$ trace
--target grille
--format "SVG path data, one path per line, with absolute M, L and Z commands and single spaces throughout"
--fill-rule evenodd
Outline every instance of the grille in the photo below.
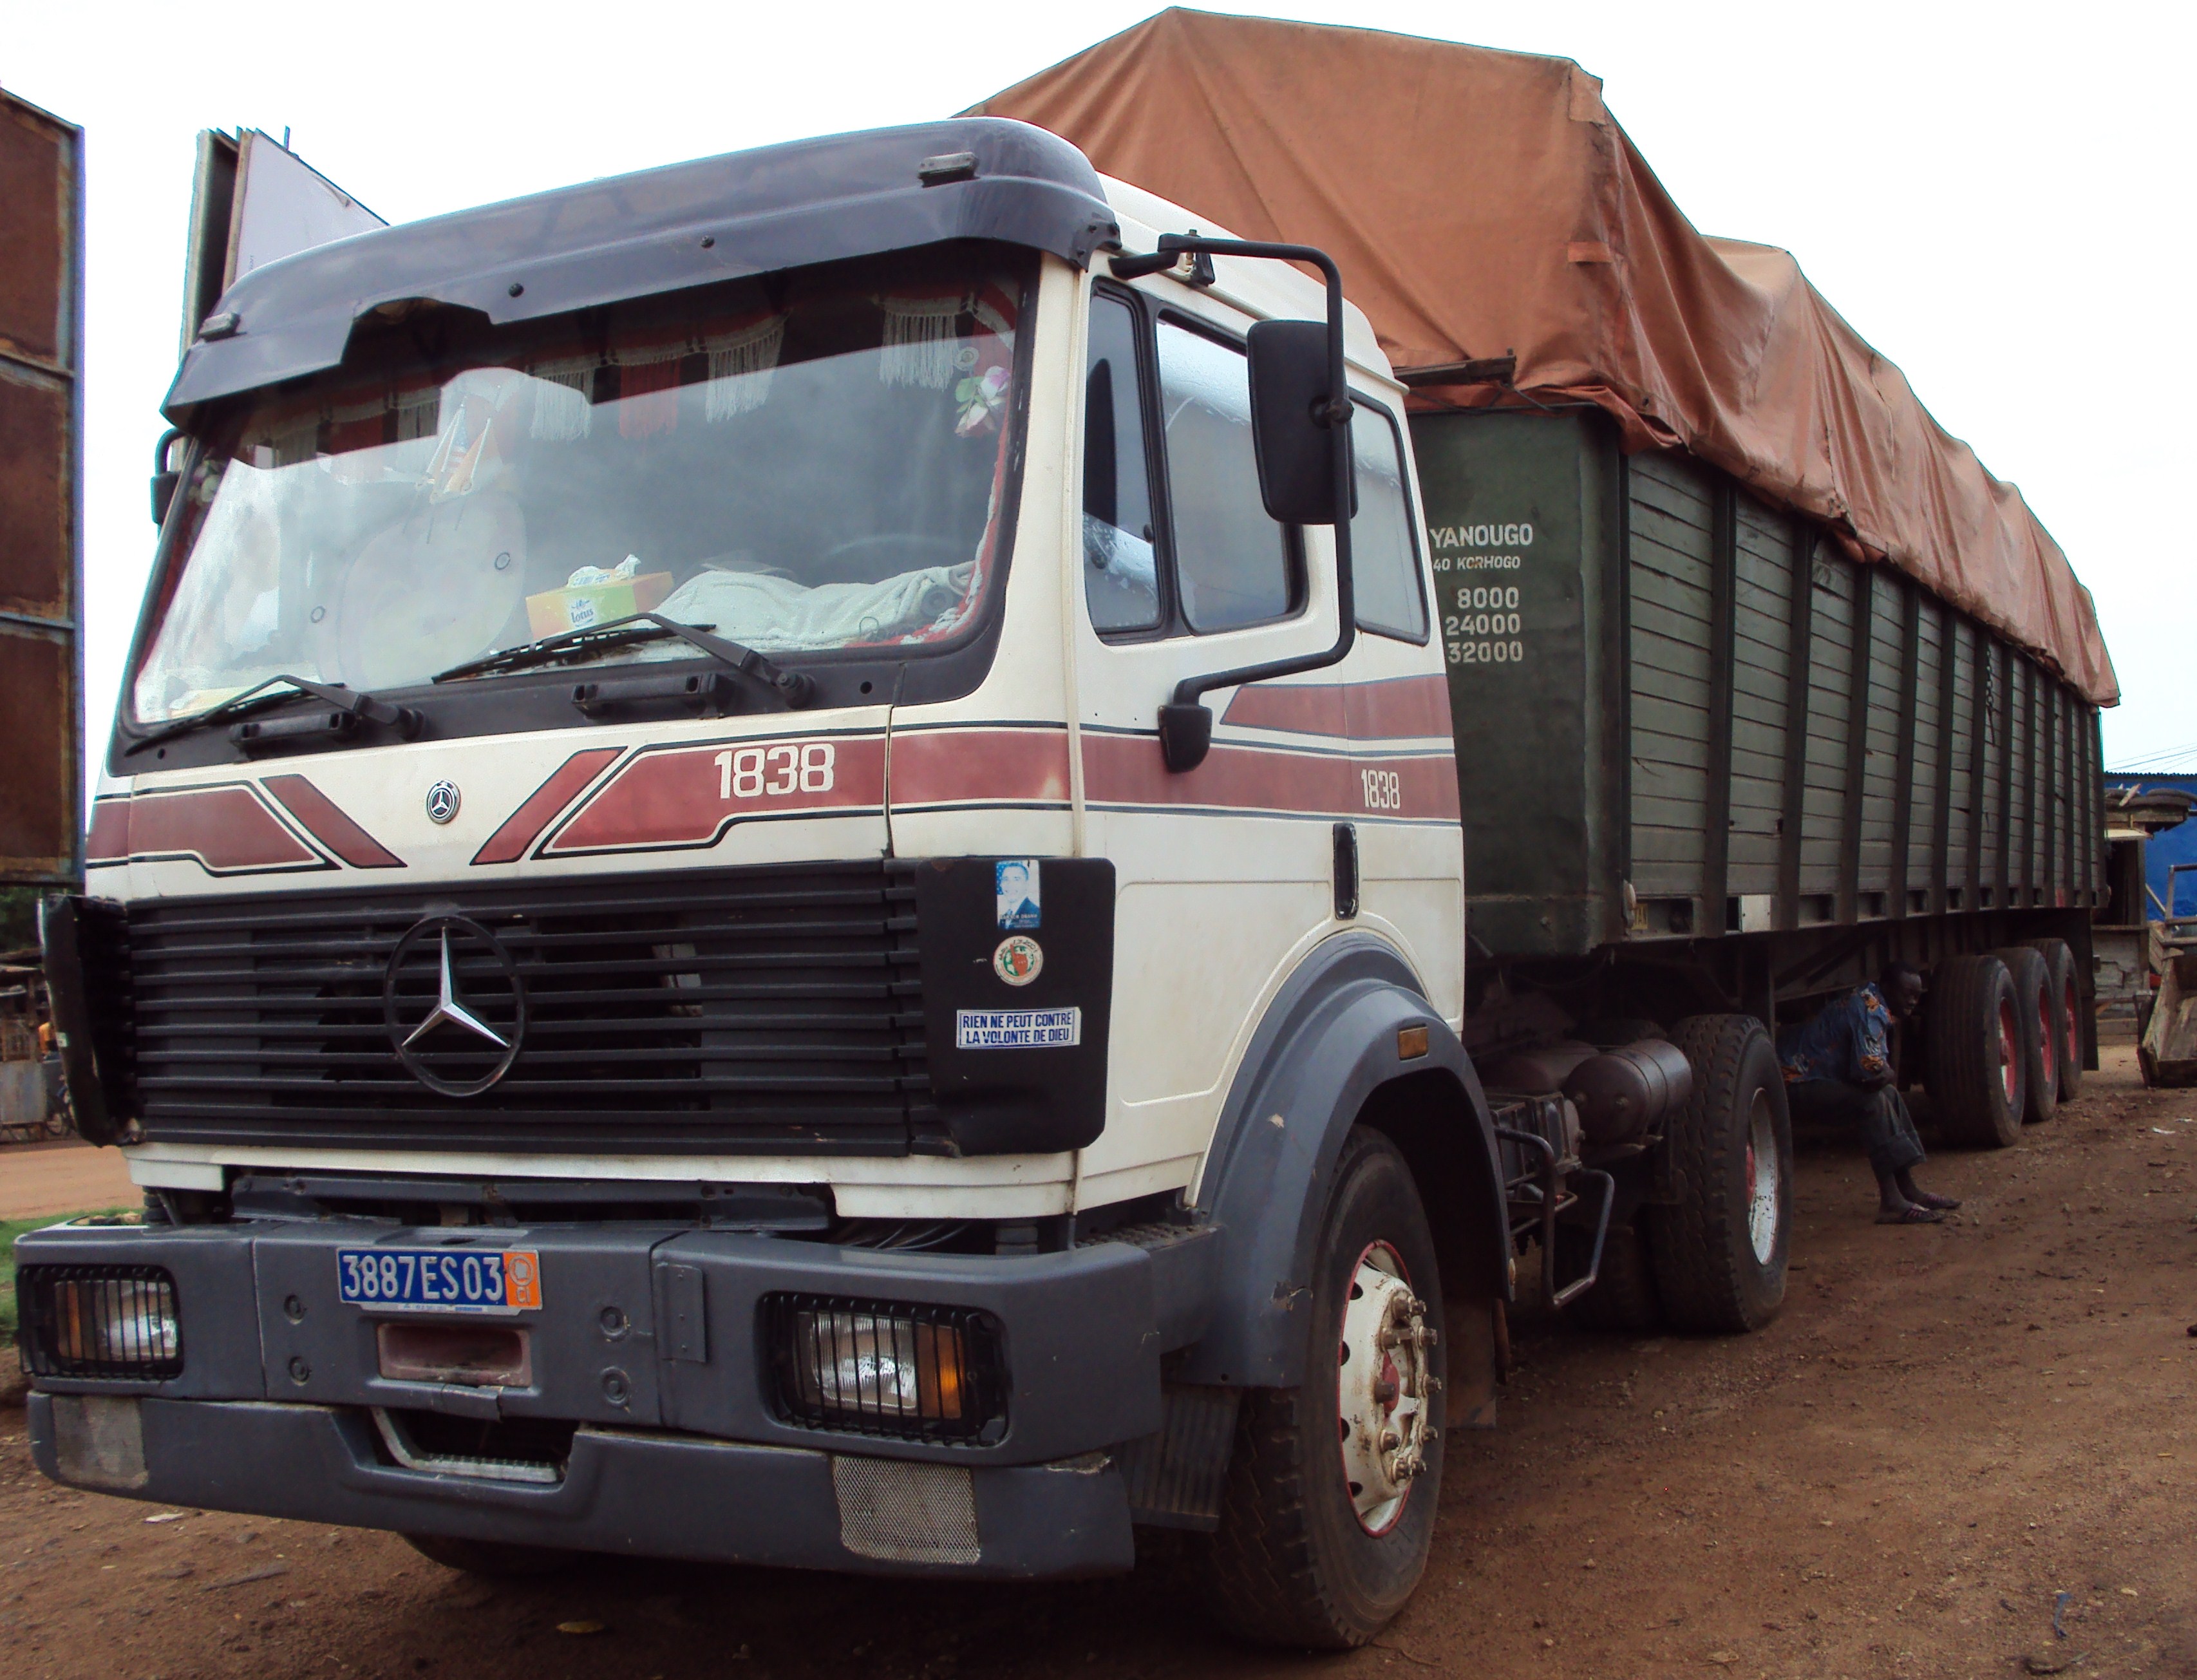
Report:
M 184 1364 L 176 1292 L 171 1274 L 156 1266 L 33 1265 L 19 1267 L 17 1283 L 25 1365 L 32 1376 L 79 1379 L 159 1381 L 179 1376 Z
M 1005 1434 L 1006 1382 L 997 1321 L 979 1310 L 886 1303 L 808 1295 L 774 1295 L 764 1298 L 763 1309 L 781 1416 L 805 1426 L 878 1437 L 991 1445 Z
M 131 1095 L 148 1138 L 170 1142 L 576 1152 L 776 1151 L 900 1154 L 929 1112 L 912 883 L 881 861 L 838 866 L 561 880 L 491 889 L 274 895 L 217 901 L 152 901 L 130 908 L 127 947 Z M 467 1028 L 445 1022 L 414 1045 L 409 1068 L 397 1046 L 434 1006 L 445 960 L 455 997 L 483 1028 L 519 1046 L 497 1081 L 478 1089 L 502 1053 Z

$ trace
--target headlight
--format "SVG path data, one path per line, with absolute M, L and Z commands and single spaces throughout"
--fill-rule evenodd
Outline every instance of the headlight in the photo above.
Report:
M 113 1380 L 163 1380 L 180 1374 L 183 1364 L 176 1289 L 167 1270 L 152 1266 L 32 1265 L 20 1267 L 17 1279 L 26 1362 L 33 1376 Z
M 804 1426 L 921 1440 L 994 1441 L 1005 1434 L 1006 1382 L 996 1320 L 971 1310 L 798 1295 L 774 1295 L 764 1303 L 782 1415 Z

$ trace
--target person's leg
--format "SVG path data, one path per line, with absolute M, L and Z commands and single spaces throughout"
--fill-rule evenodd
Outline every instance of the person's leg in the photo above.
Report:
M 1883 1164 L 1875 1142 L 1877 1094 L 1836 1080 L 1811 1080 L 1788 1086 L 1788 1108 L 1795 1119 L 1853 1129 L 1868 1151 L 1880 1193 L 1880 1214 L 1903 1214 L 1911 1203 L 1897 1183 L 1894 1171 Z
M 1920 1207 L 1944 1211 L 1957 1208 L 1961 1204 L 1957 1199 L 1921 1190 L 1913 1180 L 1912 1169 L 1924 1159 L 1924 1150 L 1903 1095 L 1889 1088 L 1882 1095 L 1889 1098 L 1893 1109 L 1892 1121 L 1902 1154 L 1911 1152 L 1912 1158 L 1893 1174 L 1896 1187 L 1906 1201 Z
M 1943 1218 L 1943 1208 L 1916 1190 L 1910 1176 L 1911 1168 L 1924 1158 L 1924 1150 L 1903 1097 L 1894 1086 L 1886 1086 L 1873 1092 L 1860 1093 L 1866 1100 L 1860 1119 L 1861 1133 L 1881 1189 L 1880 1223 L 1933 1223 Z

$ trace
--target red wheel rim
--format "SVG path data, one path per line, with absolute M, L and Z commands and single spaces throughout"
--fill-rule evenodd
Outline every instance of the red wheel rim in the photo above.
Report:
M 2060 1034 L 2057 1024 L 2054 1020 L 2054 1001 L 2049 992 L 2039 994 L 2039 1035 L 2042 1077 L 2049 1085 L 2057 1080 L 2057 1054 Z
M 2019 1108 L 2020 1068 L 2017 1019 L 2011 999 L 2002 999 L 1998 1011 L 2002 1081 L 2003 1094 L 2009 1108 Z
M 2065 1040 L 2063 1052 L 2067 1059 L 2064 1065 L 2071 1069 L 2079 1065 L 2081 1054 L 2080 1003 L 2077 989 L 2072 976 L 2066 988 L 2063 1001 Z

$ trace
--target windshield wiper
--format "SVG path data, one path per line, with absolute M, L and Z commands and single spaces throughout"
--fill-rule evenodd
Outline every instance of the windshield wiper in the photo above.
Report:
M 655 612 L 645 612 L 557 634 L 446 669 L 431 679 L 437 682 L 513 672 L 548 664 L 578 663 L 614 648 L 675 638 L 690 644 L 751 683 L 786 710 L 804 708 L 814 696 L 814 682 L 808 675 L 784 669 L 757 652 L 707 633 L 713 627 L 687 624 Z
M 317 698 L 339 710 L 325 719 L 317 713 L 295 721 L 299 727 L 250 725 L 250 734 L 231 732 L 239 744 L 288 736 L 331 735 L 347 739 L 362 721 L 391 727 L 406 740 L 417 736 L 423 719 L 418 710 L 386 702 L 368 692 L 318 682 L 288 674 L 278 674 L 203 710 L 169 722 L 136 739 L 123 750 L 125 756 L 215 723 L 239 718 L 302 696 Z

